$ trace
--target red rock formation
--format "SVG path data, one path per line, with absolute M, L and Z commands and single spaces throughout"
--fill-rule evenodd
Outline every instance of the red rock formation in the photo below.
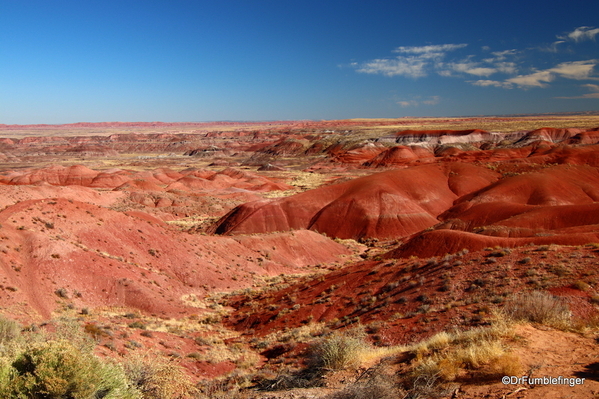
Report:
M 0 211 L 2 230 L 0 266 L 0 300 L 4 306 L 32 317 L 42 316 L 47 319 L 57 305 L 55 291 L 62 288 L 68 295 L 77 307 L 124 306 L 136 308 L 148 313 L 168 315 L 197 312 L 197 308 L 190 308 L 181 299 L 183 295 L 205 293 L 215 289 L 234 289 L 250 285 L 254 274 L 259 276 L 301 272 L 309 264 L 335 261 L 339 255 L 349 254 L 345 247 L 313 232 L 299 232 L 250 238 L 213 237 L 187 234 L 168 227 L 164 222 L 140 212 L 121 213 L 86 203 L 62 199 L 25 200 Z
M 433 158 L 435 155 L 430 151 L 422 147 L 416 146 L 394 146 L 378 154 L 378 155 L 364 163 L 364 166 L 373 167 L 383 167 L 406 164 L 412 161 L 420 159 Z
M 548 168 L 541 171 L 503 179 L 482 189 L 462 197 L 446 212 L 438 217 L 442 221 L 433 232 L 425 232 L 418 234 L 403 246 L 393 252 L 388 256 L 412 256 L 418 251 L 424 256 L 441 255 L 458 251 L 462 249 L 477 250 L 498 245 L 512 247 L 530 244 L 582 244 L 596 241 L 599 236 L 599 170 L 593 167 L 564 165 Z
M 594 232 L 588 232 L 577 234 L 563 234 L 548 236 L 541 236 L 514 238 L 499 237 L 482 235 L 468 232 L 452 230 L 436 230 L 420 234 L 395 250 L 390 251 L 383 257 L 388 258 L 407 258 L 411 256 L 416 256 L 424 258 L 434 256 L 441 256 L 447 254 L 454 254 L 464 249 L 471 251 L 477 251 L 487 248 L 501 247 L 512 248 L 533 244 L 538 245 L 556 244 L 561 245 L 579 245 L 594 242 L 599 242 L 599 228 Z
M 259 175 L 230 168 L 217 172 L 204 170 L 190 169 L 178 172 L 167 169 L 158 169 L 152 172 L 138 172 L 115 169 L 99 172 L 80 165 L 75 165 L 69 167 L 55 166 L 6 172 L 0 175 L 0 184 L 19 185 L 29 185 L 45 183 L 58 186 L 69 186 L 74 185 L 86 187 L 118 189 L 122 190 L 130 186 L 138 190 L 144 187 L 143 181 L 148 183 L 148 189 L 157 187 L 161 190 L 180 189 L 187 191 L 207 191 L 224 190 L 232 188 L 241 188 L 246 190 L 257 191 L 288 190 L 290 186 Z M 161 189 L 160 185 L 168 185 Z
M 516 144 L 530 143 L 536 141 L 540 140 L 555 143 L 566 141 L 572 137 L 585 131 L 585 129 L 571 128 L 562 129 L 552 128 L 544 127 L 546 128 L 540 128 L 529 132 L 516 142 Z
M 428 143 L 432 144 L 455 143 L 463 143 L 489 141 L 495 141 L 499 137 L 504 137 L 479 129 L 470 129 L 468 130 L 408 130 L 400 131 L 389 137 L 383 138 L 382 141 L 389 141 L 390 138 L 394 138 L 397 143 L 407 145 L 415 143 Z
M 242 205 L 236 208 L 218 222 L 214 230 L 217 234 L 244 234 L 305 228 L 325 233 L 330 236 L 345 238 L 378 237 L 399 237 L 408 235 L 429 227 L 437 223 L 436 217 L 450 207 L 455 199 L 473 190 L 479 189 L 498 179 L 498 174 L 487 169 L 469 165 L 447 164 L 445 165 L 429 165 L 385 172 L 341 183 L 323 187 L 280 199 L 259 201 Z M 457 181 L 462 179 L 469 183 L 463 184 Z
M 341 143 L 334 145 L 326 150 L 330 154 L 334 161 L 344 163 L 362 163 L 371 159 L 387 149 L 383 144 L 367 142 L 369 143 L 362 143 L 345 148 L 343 144 Z

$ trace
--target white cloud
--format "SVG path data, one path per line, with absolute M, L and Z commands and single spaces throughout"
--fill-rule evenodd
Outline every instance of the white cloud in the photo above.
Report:
M 495 60 L 498 61 L 502 61 L 506 59 L 508 55 L 509 56 L 513 56 L 516 55 L 517 51 L 518 50 L 513 49 L 509 49 L 511 50 L 507 50 L 494 52 L 491 53 L 495 56 Z
M 470 83 L 477 86 L 486 87 L 494 87 L 507 88 L 511 88 L 512 86 L 511 84 L 503 82 L 492 80 L 479 80 L 477 81 L 472 81 L 468 82 Z
M 554 42 L 548 47 L 541 47 L 540 50 L 550 52 L 558 53 L 558 45 L 565 43 L 569 41 L 579 42 L 587 40 L 595 40 L 595 38 L 599 33 L 599 28 L 595 28 L 586 26 L 582 26 L 575 29 L 575 30 L 564 35 L 557 35 L 558 40 Z
M 582 79 L 588 79 L 593 71 L 594 68 L 598 60 L 588 60 L 586 61 L 580 61 L 568 62 L 562 63 L 553 68 L 552 68 L 547 71 L 560 75 L 565 78 L 581 80 Z
M 558 46 L 559 45 L 566 42 L 565 40 L 554 41 L 551 45 L 547 45 L 539 46 L 537 49 L 541 51 L 546 52 L 556 53 L 559 51 Z
M 506 79 L 506 83 L 510 84 L 514 84 L 518 86 L 523 88 L 534 87 L 547 87 L 547 84 L 555 79 L 555 76 L 549 71 L 540 71 L 527 75 L 520 75 L 513 78 Z
M 397 102 L 400 106 L 405 108 L 406 107 L 417 106 L 418 104 L 416 101 L 412 100 L 410 101 L 399 101 Z
M 462 62 L 458 63 L 452 63 L 447 65 L 451 70 L 462 73 L 465 73 L 477 76 L 483 76 L 487 77 L 497 72 L 496 68 L 481 67 L 480 63 L 470 62 Z
M 447 52 L 462 48 L 467 44 L 445 44 L 443 45 L 413 46 L 407 47 L 403 46 L 397 48 L 392 52 L 411 55 L 402 55 L 389 59 L 377 59 L 364 63 L 357 68 L 357 72 L 372 74 L 381 74 L 389 77 L 401 75 L 409 77 L 416 78 L 427 76 L 430 71 L 435 69 Z
M 584 84 L 586 85 L 582 85 L 582 87 L 585 87 L 592 91 L 597 92 L 599 93 L 599 85 L 593 84 Z
M 586 61 L 580 61 L 566 62 L 559 64 L 555 67 L 525 75 L 521 75 L 511 78 L 505 80 L 505 83 L 517 85 L 517 86 L 522 88 L 537 87 L 547 87 L 547 84 L 553 81 L 558 77 L 577 80 L 590 79 L 595 79 L 591 75 L 598 60 L 588 60 Z
M 393 52 L 400 53 L 414 54 L 427 55 L 432 55 L 443 54 L 447 52 L 456 50 L 467 46 L 467 44 L 445 44 L 441 45 L 414 46 L 401 46 L 396 48 Z
M 588 93 L 584 95 L 579 97 L 579 98 L 584 99 L 599 99 L 599 92 L 594 92 L 596 93 Z
M 432 96 L 425 100 L 421 100 L 419 96 L 414 99 L 410 100 L 401 100 L 397 101 L 397 104 L 404 108 L 409 107 L 417 107 L 421 105 L 435 105 L 439 103 L 440 101 L 440 96 Z
M 498 62 L 494 64 L 494 66 L 498 72 L 504 73 L 507 74 L 515 74 L 517 71 L 517 67 L 516 63 L 512 62 Z
M 390 77 L 400 75 L 402 75 L 415 78 L 427 76 L 426 70 L 427 62 L 417 57 L 399 57 L 395 59 L 376 59 L 366 63 L 356 70 L 359 72 L 371 74 L 381 74 Z
M 422 101 L 422 104 L 429 105 L 435 105 L 439 103 L 440 101 L 440 97 L 438 96 L 434 96 L 427 100 Z
M 568 33 L 564 36 L 558 36 L 559 39 L 566 40 L 568 39 L 573 41 L 578 42 L 585 40 L 595 40 L 595 36 L 599 35 L 599 28 L 588 27 L 586 26 L 582 26 L 577 28 L 573 32 Z
M 599 59 L 562 62 L 552 67 L 540 69 L 527 62 L 532 58 L 527 56 L 526 52 L 534 49 L 512 49 L 493 51 L 487 46 L 480 47 L 484 53 L 477 55 L 462 55 L 458 58 L 452 52 L 467 47 L 466 43 L 417 46 L 401 46 L 394 49 L 395 57 L 382 58 L 360 63 L 351 63 L 356 71 L 361 73 L 378 74 L 390 77 L 399 76 L 422 78 L 434 73 L 442 77 L 460 78 L 473 85 L 481 87 L 516 88 L 526 89 L 533 88 L 544 88 L 557 79 L 599 81 L 596 67 L 599 63 Z M 576 41 L 593 40 L 599 35 L 599 29 L 582 26 L 562 36 L 557 36 L 559 40 L 554 43 L 552 48 L 557 52 L 557 47 L 560 43 Z M 417 106 L 421 104 L 432 104 L 435 100 L 420 101 L 412 100 L 403 100 L 396 102 L 402 106 Z M 596 91 L 583 96 L 585 98 L 596 98 Z

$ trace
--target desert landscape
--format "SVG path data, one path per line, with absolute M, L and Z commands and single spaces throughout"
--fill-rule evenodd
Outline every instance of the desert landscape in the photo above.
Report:
M 209 123 L 115 122 L 56 125 L 0 125 L 0 397 L 18 397 L 14 392 L 30 392 L 28 397 L 103 398 L 530 398 L 597 397 L 599 390 L 599 116 L 597 112 L 485 117 L 368 119 Z M 567 378 L 566 383 L 529 383 L 541 377 Z

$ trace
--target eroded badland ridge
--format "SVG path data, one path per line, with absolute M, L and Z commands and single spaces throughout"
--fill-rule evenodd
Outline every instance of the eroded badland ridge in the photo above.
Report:
M 0 394 L 7 396 L 49 390 L 23 359 L 45 360 L 46 352 L 65 357 L 65 336 L 70 350 L 105 364 L 122 363 L 123 386 L 104 387 L 104 397 L 368 398 L 489 397 L 532 398 L 593 397 L 599 393 L 598 355 L 599 253 L 599 115 L 563 115 L 514 117 L 363 119 L 332 121 L 215 122 L 205 123 L 81 123 L 66 125 L 0 125 L 0 367 Z M 569 377 L 566 384 L 501 383 L 504 376 Z M 140 369 L 153 378 L 139 379 Z

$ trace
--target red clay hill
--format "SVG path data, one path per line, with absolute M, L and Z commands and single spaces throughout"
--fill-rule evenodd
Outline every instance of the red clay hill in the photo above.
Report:
M 546 168 L 539 171 L 505 178 L 481 190 L 463 197 L 456 201 L 455 205 L 438 217 L 441 223 L 437 225 L 435 231 L 420 233 L 398 249 L 390 253 L 389 256 L 410 256 L 416 253 L 422 256 L 430 256 L 456 252 L 464 248 L 475 250 L 497 246 L 512 247 L 530 244 L 561 244 L 576 245 L 599 241 L 599 169 L 586 165 L 561 165 Z
M 301 272 L 305 266 L 335 261 L 339 255 L 349 255 L 347 248 L 309 230 L 262 236 L 260 240 L 199 235 L 191 235 L 170 227 L 162 221 L 140 212 L 124 213 L 83 202 L 58 198 L 54 199 L 26 200 L 7 207 L 0 212 L 0 294 L 3 311 L 26 318 L 48 318 L 59 305 L 56 298 L 68 298 L 78 307 L 124 306 L 159 315 L 175 315 L 199 311 L 181 299 L 186 295 L 194 294 L 199 297 L 216 290 L 229 290 L 252 285 L 255 277 Z
M 215 234 L 241 234 L 260 233 L 298 229 L 309 229 L 340 238 L 385 238 L 402 237 L 436 225 L 438 216 L 451 206 L 456 199 L 471 192 L 485 187 L 499 178 L 499 174 L 484 168 L 466 164 L 448 163 L 444 164 L 422 166 L 379 173 L 342 183 L 329 185 L 292 196 L 278 199 L 257 201 L 241 205 L 222 218 L 214 229 Z
M 5 197 L 12 197 L 4 201 L 7 205 L 18 199 L 57 197 L 76 199 L 83 198 L 87 201 L 104 206 L 135 208 L 152 214 L 164 220 L 171 220 L 183 216 L 199 215 L 222 216 L 226 211 L 222 208 L 223 204 L 244 202 L 258 199 L 260 193 L 291 189 L 281 179 L 264 177 L 246 170 L 227 168 L 218 171 L 194 168 L 188 168 L 177 171 L 168 168 L 140 171 L 116 168 L 104 170 L 94 170 L 82 165 L 62 166 L 57 165 L 40 168 L 29 168 L 0 172 L 0 187 Z

